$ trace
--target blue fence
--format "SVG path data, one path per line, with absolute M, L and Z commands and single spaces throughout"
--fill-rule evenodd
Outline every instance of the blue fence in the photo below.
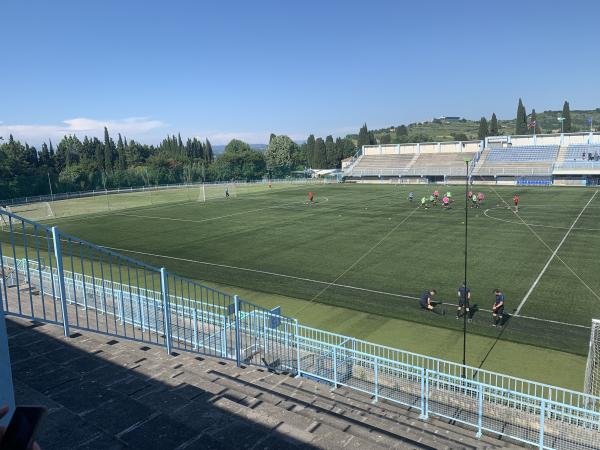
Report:
M 5 314 L 61 325 L 66 336 L 74 329 L 82 329 L 165 347 L 169 353 L 175 350 L 194 352 L 232 360 L 239 364 L 253 364 L 312 378 L 336 387 L 345 386 L 372 396 L 374 401 L 385 400 L 418 410 L 425 421 L 429 416 L 441 417 L 472 428 L 476 434 L 493 433 L 546 449 L 600 449 L 600 398 L 574 391 L 525 380 L 392 348 L 302 325 L 295 319 L 281 315 L 281 309 L 268 310 L 239 298 L 95 245 L 78 238 L 0 210 L 5 227 L 0 234 L 0 303 Z

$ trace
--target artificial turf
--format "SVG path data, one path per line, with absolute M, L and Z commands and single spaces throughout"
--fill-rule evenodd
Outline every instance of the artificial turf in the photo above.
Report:
M 268 306 L 276 299 L 286 313 L 332 331 L 369 338 L 390 345 L 457 359 L 456 348 L 462 321 L 455 319 L 457 290 L 464 277 L 465 212 L 463 186 L 367 184 L 312 185 L 269 188 L 263 185 L 235 192 L 236 197 L 226 200 L 217 193 L 213 201 L 198 202 L 198 188 L 163 197 L 155 191 L 152 202 L 143 194 L 118 194 L 101 204 L 96 197 L 60 204 L 61 217 L 49 220 L 61 230 L 188 277 L 252 297 L 248 300 Z M 580 372 L 583 359 L 565 354 L 586 355 L 591 318 L 600 316 L 600 279 L 596 276 L 595 249 L 600 248 L 600 198 L 592 188 L 533 188 L 474 185 L 474 190 L 486 193 L 482 208 L 468 208 L 468 249 L 467 280 L 478 309 L 468 327 L 478 354 L 470 364 L 489 363 L 488 349 L 504 349 L 516 361 L 527 361 L 528 357 L 516 357 L 515 348 L 527 353 L 531 348 L 507 343 L 522 343 L 560 351 Z M 502 289 L 506 296 L 508 317 L 503 329 L 492 328 L 490 313 L 494 287 Z M 450 210 L 420 208 L 420 197 L 430 195 L 435 188 L 452 191 L 454 201 Z M 421 311 L 416 298 L 427 288 L 436 288 L 446 316 Z M 516 192 L 522 197 L 518 216 L 507 206 Z M 306 193 L 311 189 L 316 195 L 316 207 L 306 205 Z M 531 289 L 518 317 L 513 312 Z M 540 276 L 543 269 L 561 241 L 561 247 Z M 568 383 L 562 374 L 560 384 L 578 386 L 580 381 Z M 408 191 L 415 192 L 415 202 L 408 202 Z M 403 329 L 395 332 L 392 323 Z

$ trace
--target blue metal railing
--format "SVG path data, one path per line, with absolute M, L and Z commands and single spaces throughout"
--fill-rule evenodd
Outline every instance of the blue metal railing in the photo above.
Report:
M 0 235 L 0 303 L 5 314 L 62 325 L 67 336 L 71 329 L 82 329 L 163 346 L 170 352 L 174 349 L 200 353 L 233 360 L 240 364 L 254 364 L 289 372 L 330 384 L 332 388 L 344 386 L 371 396 L 377 401 L 382 399 L 413 408 L 425 419 L 430 416 L 442 417 L 473 428 L 478 435 L 486 432 L 499 434 L 541 448 L 566 449 L 585 449 L 600 448 L 600 398 L 578 392 L 437 359 L 302 325 L 296 320 L 245 301 L 239 298 L 176 275 L 77 238 L 0 210 L 8 225 Z

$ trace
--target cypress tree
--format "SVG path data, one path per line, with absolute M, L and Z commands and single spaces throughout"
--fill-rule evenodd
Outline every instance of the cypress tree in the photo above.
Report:
M 484 140 L 489 134 L 488 123 L 486 118 L 485 117 L 481 117 L 479 124 L 478 135 L 478 139 L 480 140 Z
M 306 156 L 309 167 L 313 167 L 314 165 L 315 153 L 315 138 L 313 134 L 312 134 L 307 138 L 306 147 Z
M 125 170 L 126 168 L 126 159 L 125 146 L 121 135 L 119 132 L 118 137 L 117 148 L 117 152 L 119 164 L 119 169 L 121 170 Z
M 214 155 L 211 143 L 207 138 L 204 147 L 205 159 L 207 163 L 212 163 L 213 159 L 214 159 Z
M 104 127 L 104 167 L 105 171 L 109 171 L 112 170 L 112 152 L 110 139 L 108 131 L 106 127 Z
M 499 134 L 499 130 L 498 121 L 496 116 L 493 112 L 490 123 L 489 135 L 492 136 L 498 136 Z
M 528 133 L 527 114 L 521 98 L 519 98 L 516 121 L 515 132 L 516 135 L 523 135 Z
M 571 132 L 572 130 L 572 124 L 570 110 L 569 102 L 565 101 L 563 105 L 562 116 L 564 119 L 563 124 L 563 128 L 564 132 Z
M 327 162 L 326 147 L 325 143 L 323 139 L 319 137 L 315 142 L 315 152 L 314 150 L 315 157 L 314 164 L 313 168 L 322 169 L 327 168 Z
M 40 165 L 43 165 L 48 166 L 50 162 L 50 156 L 48 146 L 45 142 L 42 144 L 42 148 L 40 158 Z
M 332 135 L 328 135 L 325 140 L 326 160 L 327 168 L 331 168 L 337 166 L 337 158 L 334 141 Z
M 276 136 L 274 133 L 271 133 L 270 136 L 269 141 L 269 145 L 271 142 Z
M 360 128 L 359 132 L 357 144 L 358 148 L 360 148 L 364 145 L 369 145 L 370 143 L 370 139 L 369 134 L 366 123 Z
M 376 138 L 373 132 L 371 131 L 368 133 L 369 137 L 369 145 L 377 145 L 378 143 Z

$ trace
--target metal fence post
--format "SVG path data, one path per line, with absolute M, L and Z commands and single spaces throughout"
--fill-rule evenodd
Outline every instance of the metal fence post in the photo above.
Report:
M 378 400 L 378 359 L 376 356 L 374 359 L 374 379 L 375 397 L 373 403 L 377 402 Z
M 198 334 L 197 315 L 197 311 L 194 307 L 193 312 L 193 327 L 194 339 L 193 337 L 194 350 L 198 350 Z
M 235 294 L 234 298 L 235 330 L 235 346 L 236 364 L 239 368 L 241 365 L 240 339 L 239 330 L 240 320 L 239 315 L 240 303 L 239 297 Z
M 546 401 L 544 398 L 541 402 L 540 411 L 540 420 L 539 441 L 539 449 L 542 450 L 544 449 L 544 435 L 545 419 Z
M 478 430 L 476 434 L 477 439 L 482 437 L 482 432 L 483 410 L 483 386 L 482 384 L 478 384 L 478 393 L 477 391 L 478 397 L 478 425 L 477 423 Z
M 166 270 L 164 267 L 160 269 L 161 291 L 162 296 L 163 300 L 163 318 L 165 342 L 167 353 L 171 355 L 171 332 L 170 317 L 169 296 L 168 279 Z
M 337 353 L 336 348 L 334 345 L 332 354 L 333 370 L 333 379 L 334 383 L 333 385 L 332 390 L 337 388 L 337 363 L 336 358 L 337 360 Z
M 64 274 L 60 236 L 58 229 L 55 225 L 52 229 L 52 232 L 57 274 L 59 279 L 59 293 L 60 297 L 64 332 L 64 334 L 67 338 L 70 334 L 69 327 L 65 285 Z
M 296 377 L 300 377 L 301 375 L 301 365 L 300 346 L 299 325 L 297 319 L 294 319 L 295 321 L 296 346 L 297 360 L 297 370 Z
M 424 420 L 428 419 L 428 402 L 429 392 L 428 394 L 429 388 L 429 373 L 428 369 L 423 369 L 422 373 L 421 384 L 421 412 L 420 419 Z

